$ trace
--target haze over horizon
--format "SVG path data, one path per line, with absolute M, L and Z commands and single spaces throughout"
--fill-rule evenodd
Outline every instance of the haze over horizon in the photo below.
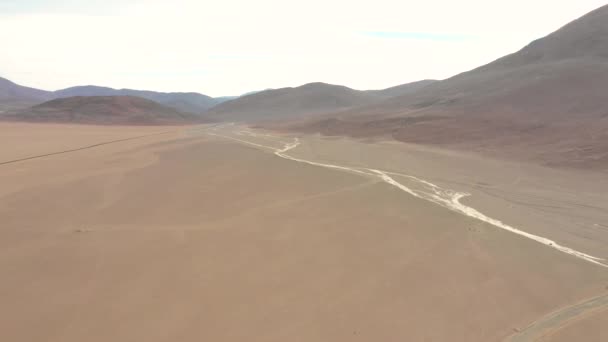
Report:
M 301 3 L 267 0 L 259 2 L 227 1 L 212 4 L 186 0 L 169 3 L 153 0 L 107 1 L 101 6 L 87 0 L 79 2 L 38 0 L 10 1 L 0 3 L 0 38 L 3 42 L 3 53 L 0 57 L 0 75 L 20 84 L 50 90 L 89 84 L 119 88 L 147 89 L 161 91 L 194 91 L 213 96 L 238 95 L 253 90 L 294 86 L 317 81 L 344 85 L 357 89 L 379 89 L 422 79 L 443 79 L 486 63 L 506 54 L 514 52 L 531 41 L 547 34 L 601 5 L 604 1 L 588 0 L 567 3 L 514 1 L 501 6 L 478 0 L 468 0 L 456 4 L 446 1 L 429 1 L 422 3 L 382 0 L 370 5 L 337 1 L 327 5 L 320 1 Z

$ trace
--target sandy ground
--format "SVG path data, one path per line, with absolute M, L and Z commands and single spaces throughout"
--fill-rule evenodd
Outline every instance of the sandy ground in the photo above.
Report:
M 160 128 L 116 128 L 80 126 L 0 124 L 0 162 L 65 150 L 75 151 L 0 165 L 0 303 L 0 340 L 13 341 L 287 341 L 501 341 L 549 313 L 606 292 L 608 270 L 404 193 L 377 179 L 281 159 L 269 151 L 190 129 L 156 136 Z M 397 157 L 381 156 L 361 149 L 363 145 L 392 153 L 394 146 L 308 138 L 294 154 L 372 164 L 377 160 L 394 161 L 394 169 L 406 170 Z M 600 333 L 603 327 L 592 314 L 583 320 L 585 337 Z M 412 170 L 440 179 L 435 155 L 425 169 L 421 161 Z M 467 166 L 454 163 L 454 180 L 461 182 Z M 480 181 L 489 177 L 481 166 L 470 169 Z M 590 252 L 604 252 L 597 243 L 579 244 Z M 499 202 L 491 202 L 485 208 L 501 215 Z M 82 150 L 76 148 L 115 140 L 123 140 Z M 580 334 L 573 322 L 563 334 Z M 577 243 L 566 231 L 563 235 L 563 243 Z M 268 139 L 248 137 L 252 141 L 276 144 Z M 532 214 L 522 216 L 532 230 Z M 584 196 L 601 196 L 584 188 Z
M 74 125 L 50 124 L 36 124 L 22 123 L 0 122 L 0 142 L 2 146 L 0 163 L 12 160 L 83 147 L 106 142 L 166 132 L 174 132 L 183 128 L 179 127 L 161 126 L 137 127 Z
M 600 342 L 606 341 L 606 330 L 608 326 L 608 310 L 604 310 L 599 312 L 594 312 L 590 315 L 585 316 L 580 319 L 565 325 L 538 340 L 542 342 L 568 342 L 573 341 Z M 589 332 L 599 332 L 594 334 L 589 334 Z

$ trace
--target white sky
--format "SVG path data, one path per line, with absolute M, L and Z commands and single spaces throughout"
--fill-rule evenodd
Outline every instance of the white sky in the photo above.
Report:
M 20 84 L 50 90 L 85 84 L 164 91 L 195 91 L 213 96 L 236 95 L 254 90 L 294 86 L 317 81 L 344 85 L 358 89 L 378 89 L 426 78 L 442 79 L 478 66 L 519 49 L 534 39 L 542 37 L 605 3 L 597 0 L 513 0 L 509 1 L 475 0 L 372 1 L 320 0 L 295 1 L 283 0 L 176 0 L 170 1 L 148 0 L 0 0 L 0 75 Z

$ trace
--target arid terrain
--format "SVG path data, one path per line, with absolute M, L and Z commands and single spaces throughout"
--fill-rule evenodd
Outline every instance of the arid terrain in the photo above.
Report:
M 499 13 L 480 3 L 450 6 L 387 4 L 314 4 L 214 4 L 126 1 L 97 5 L 42 1 L 36 7 L 15 2 L 0 9 L 5 49 L 2 72 L 13 80 L 54 90 L 33 89 L 0 77 L 0 342 L 172 342 L 176 341 L 261 342 L 443 341 L 456 342 L 604 342 L 608 340 L 608 27 L 608 4 L 582 16 L 583 4 L 505 4 Z M 509 39 L 534 39 L 539 32 L 545 34 L 512 54 Z M 359 90 L 326 82 L 378 86 L 375 90 Z M 510 19 L 516 13 L 518 24 L 493 22 L 493 14 Z M 560 28 L 552 26 L 557 20 L 578 18 Z M 224 96 L 212 97 L 188 89 Z
M 186 341 L 199 340 L 222 341 L 484 341 L 519 340 L 568 341 L 573 336 L 584 336 L 587 341 L 600 341 L 605 334 L 608 244 L 607 189 L 599 173 L 557 170 L 522 163 L 506 162 L 422 146 L 299 135 L 278 135 L 235 125 L 180 127 L 131 127 L 0 123 L 0 275 L 0 341 Z M 551 240 L 551 244 L 520 234 L 518 230 Z M 446 203 L 461 193 L 469 196 Z

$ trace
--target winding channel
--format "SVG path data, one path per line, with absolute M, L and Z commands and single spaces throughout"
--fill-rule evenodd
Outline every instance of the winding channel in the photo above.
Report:
M 474 208 L 461 203 L 462 199 L 471 194 L 449 190 L 427 181 L 410 175 L 369 168 L 350 167 L 312 161 L 292 156 L 286 153 L 300 146 L 300 141 L 297 137 L 287 143 L 280 141 L 278 137 L 266 134 L 260 134 L 247 130 L 240 130 L 232 133 L 270 140 L 283 143 L 283 148 L 277 148 L 222 134 L 217 130 L 235 124 L 226 124 L 211 127 L 207 132 L 207 134 L 270 150 L 278 157 L 296 162 L 378 178 L 384 182 L 401 190 L 415 197 L 431 202 L 447 209 L 490 224 L 494 226 L 534 241 L 556 250 L 602 267 L 608 268 L 608 264 L 604 263 L 604 259 L 587 254 L 559 244 L 550 239 L 523 231 L 484 214 Z M 410 188 L 396 180 L 395 177 L 404 177 L 414 182 L 422 188 L 421 190 Z

